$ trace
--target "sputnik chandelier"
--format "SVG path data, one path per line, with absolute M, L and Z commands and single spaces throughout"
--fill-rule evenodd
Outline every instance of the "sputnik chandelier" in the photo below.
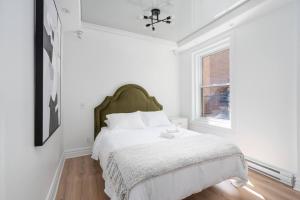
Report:
M 170 16 L 167 17 L 163 19 L 159 19 L 160 11 L 160 9 L 155 8 L 151 10 L 151 15 L 149 16 L 144 16 L 144 19 L 149 20 L 150 20 L 150 23 L 146 24 L 146 27 L 151 27 L 153 32 L 154 31 L 156 30 L 154 25 L 160 23 L 165 23 L 170 24 L 171 22 L 172 17 Z

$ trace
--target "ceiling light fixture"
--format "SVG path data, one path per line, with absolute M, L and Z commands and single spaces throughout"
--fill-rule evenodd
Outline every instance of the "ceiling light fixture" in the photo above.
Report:
M 150 23 L 146 24 L 146 27 L 152 27 L 152 31 L 155 31 L 155 26 L 154 26 L 155 24 L 163 22 L 169 24 L 171 23 L 171 16 L 169 16 L 163 19 L 159 19 L 160 11 L 160 9 L 155 8 L 151 10 L 151 15 L 149 16 L 144 16 L 144 19 L 150 20 Z

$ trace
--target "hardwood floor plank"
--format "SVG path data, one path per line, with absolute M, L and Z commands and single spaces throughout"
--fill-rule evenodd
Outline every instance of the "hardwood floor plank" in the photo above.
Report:
M 104 181 L 102 177 L 102 171 L 99 165 L 99 163 L 91 159 L 89 155 L 81 157 L 68 159 L 65 162 L 56 198 L 56 200 L 109 200 L 109 198 L 104 191 Z M 300 193 L 287 186 L 272 179 L 252 171 L 249 171 L 249 184 L 242 188 L 235 188 L 229 181 L 225 181 L 212 187 L 206 189 L 201 192 L 186 198 L 183 200 L 300 200 Z

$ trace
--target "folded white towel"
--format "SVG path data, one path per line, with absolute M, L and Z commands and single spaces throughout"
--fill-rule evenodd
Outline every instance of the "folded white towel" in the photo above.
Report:
M 161 137 L 169 139 L 172 139 L 176 136 L 172 133 L 168 132 L 163 132 L 160 134 L 160 138 Z

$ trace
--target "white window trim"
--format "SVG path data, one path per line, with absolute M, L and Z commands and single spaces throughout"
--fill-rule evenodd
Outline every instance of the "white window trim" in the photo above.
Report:
M 193 68 L 192 72 L 193 76 L 193 85 L 192 100 L 193 98 L 192 105 L 192 122 L 200 125 L 213 126 L 225 128 L 230 129 L 232 128 L 232 110 L 230 112 L 230 120 L 225 120 L 206 117 L 201 117 L 201 106 L 202 104 L 201 99 L 200 86 L 202 81 L 201 77 L 202 71 L 202 58 L 211 54 L 229 49 L 230 49 L 230 37 L 221 40 L 203 48 L 192 53 L 193 64 Z M 232 101 L 231 96 L 233 95 L 230 95 L 230 108 L 232 109 Z M 230 80 L 230 87 L 231 85 L 231 78 Z M 230 65 L 230 71 L 231 69 L 231 63 Z

